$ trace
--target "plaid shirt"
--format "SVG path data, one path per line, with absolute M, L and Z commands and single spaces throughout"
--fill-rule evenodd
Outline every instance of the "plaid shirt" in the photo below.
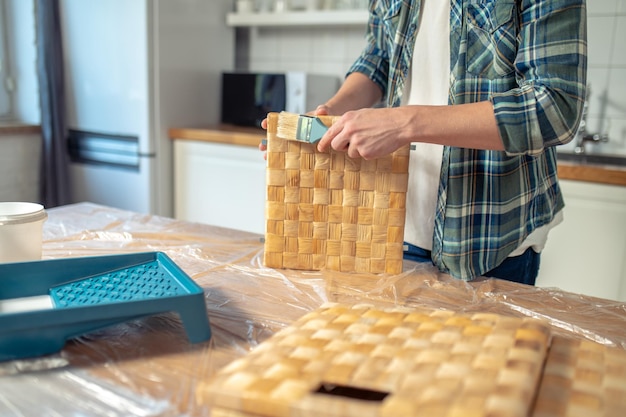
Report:
M 585 0 L 451 0 L 450 39 L 451 44 L 449 105 L 488 100 L 492 102 L 499 131 L 506 151 L 488 151 L 444 146 L 433 239 L 432 260 L 441 270 L 461 279 L 469 280 L 498 266 L 533 230 L 549 223 L 564 204 L 558 183 L 555 146 L 573 140 L 580 120 L 585 95 L 587 58 Z M 399 106 L 412 59 L 414 41 L 419 24 L 420 0 L 371 0 L 366 47 L 349 71 L 366 74 L 382 89 L 387 106 Z

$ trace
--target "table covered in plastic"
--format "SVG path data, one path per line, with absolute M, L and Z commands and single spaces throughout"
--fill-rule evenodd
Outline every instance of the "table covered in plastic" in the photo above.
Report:
M 440 273 L 430 265 L 405 262 L 402 273 L 397 275 L 378 275 L 319 271 L 315 272 L 271 269 L 262 266 L 263 250 L 262 236 L 234 230 L 125 211 L 87 203 L 48 209 L 49 218 L 44 226 L 43 259 L 154 251 L 163 251 L 197 283 L 203 288 L 213 337 L 207 342 L 190 344 L 179 318 L 174 314 L 162 314 L 119 324 L 71 339 L 58 354 L 29 359 L 0 362 L 0 415 L 5 416 L 153 416 L 210 415 L 209 401 L 201 389 L 217 371 L 233 360 L 245 355 L 273 334 L 327 302 L 368 303 L 378 306 L 426 307 L 467 313 L 490 312 L 519 317 L 536 317 L 549 322 L 552 333 L 569 338 L 584 339 L 626 350 L 626 303 L 582 296 L 555 289 L 543 289 L 492 279 L 481 279 L 467 283 Z

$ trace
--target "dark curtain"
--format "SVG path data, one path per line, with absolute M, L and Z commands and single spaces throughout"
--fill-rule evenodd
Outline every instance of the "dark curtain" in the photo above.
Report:
M 41 202 L 47 208 L 63 205 L 70 202 L 70 193 L 68 167 L 69 159 L 67 151 L 66 138 L 67 128 L 66 123 L 64 85 L 64 73 L 60 13 L 58 0 L 35 0 L 35 9 L 37 40 L 37 70 L 39 83 L 41 116 L 41 126 L 43 141 L 41 180 Z

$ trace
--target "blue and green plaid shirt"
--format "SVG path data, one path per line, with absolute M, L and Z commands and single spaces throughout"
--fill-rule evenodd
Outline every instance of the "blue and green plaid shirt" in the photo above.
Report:
M 488 100 L 492 101 L 498 126 L 506 151 L 489 151 L 451 147 L 444 148 L 433 239 L 433 261 L 443 271 L 455 277 L 468 280 L 481 275 L 499 265 L 535 229 L 549 223 L 564 204 L 558 183 L 555 146 L 572 141 L 579 123 L 585 96 L 587 56 L 585 0 L 451 0 L 450 27 L 451 55 L 449 105 Z M 360 72 L 370 77 L 383 91 L 387 106 L 399 106 L 413 57 L 415 35 L 419 25 L 420 0 L 371 0 L 366 48 L 348 72 Z

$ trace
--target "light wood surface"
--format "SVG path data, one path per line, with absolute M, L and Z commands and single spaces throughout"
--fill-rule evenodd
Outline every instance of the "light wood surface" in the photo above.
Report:
M 22 135 L 37 134 L 41 134 L 41 127 L 37 125 L 33 125 L 14 123 L 4 123 L 0 122 L 0 138 L 3 136 Z
M 354 272 L 400 274 L 403 267 L 403 244 L 408 177 L 409 147 L 404 147 L 385 157 L 374 160 L 352 159 L 343 152 L 319 152 L 315 144 L 280 138 L 277 133 L 278 113 L 270 113 L 268 117 L 266 225 L 264 259 L 265 266 L 273 268 Z M 332 124 L 332 117 L 323 119 L 324 124 Z
M 212 397 L 214 415 L 224 417 L 317 417 L 320 409 L 329 417 L 411 417 L 421 415 L 445 417 L 459 416 L 522 417 L 609 417 L 626 415 L 626 354 L 624 350 L 587 340 L 576 340 L 553 334 L 543 321 L 530 318 L 514 318 L 492 313 L 461 314 L 450 311 L 423 308 L 405 309 L 400 308 L 382 309 L 363 304 L 355 305 L 329 303 L 308 314 L 264 342 L 247 355 L 226 366 L 208 384 L 199 386 L 198 397 Z M 363 396 L 329 395 L 320 391 L 320 387 L 346 387 Z
M 228 125 L 221 125 L 205 128 L 172 128 L 167 132 L 171 140 L 188 140 L 203 141 L 228 144 L 257 147 L 266 136 L 266 132 L 262 128 L 248 127 L 250 128 Z
M 626 168 L 601 165 L 597 165 L 565 162 L 558 162 L 558 177 L 561 179 L 581 181 L 612 185 L 626 186 Z
M 624 350 L 609 346 L 605 346 L 591 341 L 572 340 L 557 336 L 552 339 L 533 416 L 540 417 L 609 417 L 626 415 L 626 354 Z
M 209 385 L 199 387 L 198 395 L 211 397 L 215 408 L 221 409 L 218 415 L 259 415 L 277 417 L 318 417 L 321 409 L 327 417 L 412 417 L 420 415 L 446 417 L 460 416 L 527 417 L 531 410 L 546 354 L 550 335 L 549 329 L 541 320 L 507 317 L 491 313 L 459 314 L 451 311 L 424 309 L 379 309 L 365 304 L 353 305 L 329 303 L 308 314 L 257 347 L 250 354 L 229 364 L 219 372 Z

